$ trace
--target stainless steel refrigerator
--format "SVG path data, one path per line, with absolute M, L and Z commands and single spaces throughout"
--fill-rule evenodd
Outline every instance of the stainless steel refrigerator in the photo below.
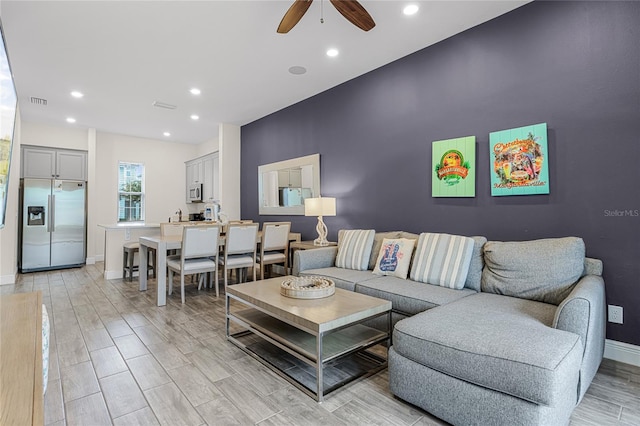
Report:
M 26 179 L 21 180 L 21 212 L 22 216 L 20 270 L 24 272 L 79 266 L 86 263 L 86 182 L 48 179 Z

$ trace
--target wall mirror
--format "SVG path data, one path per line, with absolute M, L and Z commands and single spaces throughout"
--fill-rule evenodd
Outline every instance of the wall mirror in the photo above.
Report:
M 320 196 L 320 176 L 319 153 L 306 156 L 258 166 L 258 179 L 259 215 L 304 215 L 304 199 Z

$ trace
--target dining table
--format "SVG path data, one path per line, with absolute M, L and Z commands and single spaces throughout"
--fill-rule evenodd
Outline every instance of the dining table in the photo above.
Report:
M 168 250 L 179 250 L 182 246 L 182 235 L 152 235 L 150 236 L 141 236 L 139 239 L 140 246 L 139 253 L 139 291 L 147 291 L 148 272 L 147 270 L 149 249 L 155 249 L 156 255 L 156 263 L 155 268 L 157 283 L 157 306 L 166 306 L 167 276 L 165 272 L 166 270 L 167 254 Z M 301 239 L 301 234 L 292 232 L 289 235 L 289 242 L 299 242 Z M 220 247 L 223 248 L 226 240 L 225 235 L 220 235 L 219 240 Z M 258 231 L 258 244 L 260 244 L 262 236 L 262 231 Z

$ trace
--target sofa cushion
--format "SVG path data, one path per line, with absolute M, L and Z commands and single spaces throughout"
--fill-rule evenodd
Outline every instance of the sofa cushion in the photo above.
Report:
M 422 233 L 419 238 L 410 275 L 412 280 L 455 289 L 462 289 L 465 283 L 474 247 L 474 242 L 472 238 L 447 234 L 429 233 Z
M 389 239 L 385 238 L 379 250 L 378 257 L 373 273 L 377 275 L 385 275 L 394 276 L 399 278 L 406 279 L 408 272 L 416 240 L 400 238 L 396 239 Z
M 373 279 L 358 282 L 355 287 L 356 292 L 391 301 L 393 311 L 402 313 L 408 315 L 413 315 L 434 307 L 450 303 L 456 300 L 477 293 L 469 289 L 456 290 L 438 286 L 426 285 L 424 283 L 388 276 L 380 277 L 372 274 Z
M 554 405 L 567 396 L 560 391 L 563 382 L 568 380 L 577 383 L 582 356 L 582 347 L 579 335 L 549 327 L 554 319 L 555 306 L 533 301 L 485 293 L 478 293 L 400 321 L 396 325 L 393 335 L 393 346 L 396 352 L 411 360 L 453 377 L 539 404 Z
M 484 253 L 483 255 L 484 245 L 488 240 L 482 236 L 473 236 L 474 246 L 467 276 L 464 287 L 474 290 L 478 292 L 481 290 L 481 277 L 484 264 Z
M 559 305 L 569 294 L 577 281 L 581 276 L 585 267 L 585 246 L 582 238 L 572 237 L 516 242 L 501 242 L 491 241 L 486 243 L 484 247 L 485 266 L 482 275 L 482 291 L 492 293 L 505 295 Z
M 336 287 L 351 291 L 355 291 L 355 284 L 357 283 L 376 278 L 377 276 L 373 275 L 371 271 L 360 271 L 349 269 L 334 267 L 329 267 L 327 268 L 310 269 L 300 272 L 299 276 L 323 276 L 332 279 L 336 285 Z
M 338 249 L 335 266 L 343 268 L 359 270 L 367 270 L 371 253 L 375 231 L 373 230 L 340 230 L 338 238 Z

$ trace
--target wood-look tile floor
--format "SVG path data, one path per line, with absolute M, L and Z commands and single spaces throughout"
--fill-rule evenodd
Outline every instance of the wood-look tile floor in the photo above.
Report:
M 17 284 L 0 286 L 0 293 L 41 291 L 51 319 L 50 366 L 45 403 L 45 425 L 52 425 L 252 425 L 440 425 L 447 424 L 423 411 L 392 396 L 388 388 L 388 374 L 386 370 L 334 392 L 320 405 L 227 341 L 224 332 L 224 297 L 216 298 L 213 290 L 198 290 L 195 284 L 187 285 L 186 305 L 180 303 L 179 284 L 165 307 L 155 306 L 155 280 L 151 280 L 148 291 L 139 293 L 136 282 L 103 279 L 103 263 L 80 268 L 20 275 Z M 571 425 L 640 425 L 640 368 L 604 359 L 600 369 L 584 399 L 574 412 Z

